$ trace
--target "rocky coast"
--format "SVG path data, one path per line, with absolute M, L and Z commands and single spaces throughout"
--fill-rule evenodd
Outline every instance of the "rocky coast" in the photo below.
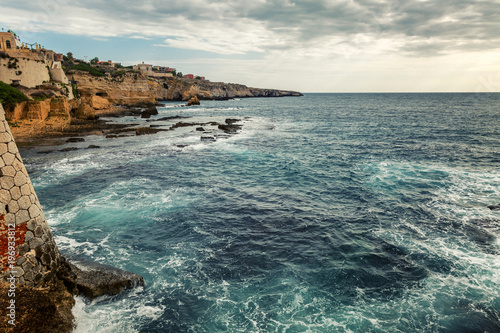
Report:
M 75 82 L 73 91 L 70 95 L 67 88 L 53 83 L 47 83 L 34 88 L 18 87 L 25 95 L 38 100 L 24 101 L 14 106 L 6 107 L 6 116 L 9 122 L 13 134 L 19 145 L 52 145 L 55 138 L 104 133 L 108 130 L 120 130 L 98 118 L 105 116 L 139 115 L 144 118 L 155 113 L 159 101 L 186 101 L 190 106 L 192 100 L 196 100 L 195 106 L 201 100 L 226 100 L 235 98 L 268 97 L 303 96 L 298 92 L 281 90 L 252 88 L 243 85 L 173 77 L 157 78 L 152 78 L 134 73 L 126 73 L 116 77 L 95 77 L 87 72 L 77 71 L 69 75 L 70 82 Z
M 108 76 L 96 77 L 87 72 L 77 71 L 68 75 L 72 86 L 54 82 L 48 82 L 30 87 L 13 85 L 28 98 L 16 103 L 5 104 L 5 110 L 0 104 L 0 168 L 1 172 L 0 197 L 0 236 L 4 238 L 1 244 L 9 244 L 12 235 L 12 256 L 6 249 L 2 252 L 3 270 L 0 279 L 0 308 L 7 309 L 11 305 L 10 294 L 15 302 L 14 318 L 9 318 L 8 313 L 1 313 L 0 328 L 3 332 L 71 332 L 74 328 L 72 309 L 75 303 L 74 296 L 81 295 L 90 301 L 103 295 L 115 295 L 131 288 L 144 286 L 144 279 L 139 275 L 103 265 L 86 262 L 73 258 L 69 261 L 60 254 L 44 216 L 43 212 L 20 155 L 17 146 L 37 146 L 41 153 L 101 148 L 97 146 L 85 144 L 85 135 L 96 134 L 111 139 L 130 136 L 149 135 L 164 131 L 181 131 L 188 130 L 199 134 L 201 141 L 214 141 L 237 134 L 244 124 L 245 119 L 233 119 L 180 116 L 158 117 L 159 101 L 186 101 L 187 105 L 179 104 L 179 107 L 197 105 L 204 100 L 226 100 L 235 98 L 301 96 L 299 92 L 251 88 L 241 85 L 172 77 L 153 78 L 135 73 L 127 73 L 114 77 Z M 113 117 L 134 116 L 138 121 L 126 124 L 110 121 Z M 60 150 L 57 145 L 72 144 Z M 181 150 L 186 145 L 177 145 Z

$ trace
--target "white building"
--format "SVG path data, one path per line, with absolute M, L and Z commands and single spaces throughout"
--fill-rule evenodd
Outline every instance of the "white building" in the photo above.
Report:
M 145 64 L 143 61 L 142 64 L 135 65 L 133 66 L 133 70 L 139 71 L 143 74 L 145 74 L 149 75 L 153 73 L 153 66 L 149 64 Z

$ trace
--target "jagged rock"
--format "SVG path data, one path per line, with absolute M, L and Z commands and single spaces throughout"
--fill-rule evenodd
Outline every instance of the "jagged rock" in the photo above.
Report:
M 144 110 L 147 111 L 149 114 L 154 115 L 158 115 L 158 111 L 156 106 L 153 105 L 146 108 L 148 109 Z
M 225 123 L 229 125 L 231 125 L 237 122 L 241 121 L 241 119 L 235 119 L 227 118 L 229 119 L 225 119 Z
M 74 115 L 76 119 L 91 120 L 95 119 L 95 110 L 89 105 L 85 103 L 82 103 L 76 110 Z
M 226 124 L 222 124 L 217 127 L 222 130 L 226 133 L 230 134 L 234 134 L 237 133 L 238 130 L 241 129 L 242 126 L 241 125 L 237 125 L 231 124 L 232 125 Z
M 154 128 L 148 127 L 140 127 L 135 130 L 136 134 L 137 135 L 142 135 L 153 134 L 157 133 L 161 131 L 165 131 L 165 129 Z
M 200 105 L 200 101 L 199 101 L 198 97 L 195 96 L 193 97 L 192 98 L 188 100 L 187 106 L 196 105 Z
M 177 116 L 163 117 L 159 119 L 156 120 L 158 121 L 168 121 L 173 119 L 177 119 L 188 118 L 190 117 L 175 115 Z
M 74 143 L 79 142 L 83 142 L 86 140 L 83 138 L 70 138 L 65 141 L 68 143 Z
M 500 210 L 500 204 L 495 204 L 497 205 L 492 205 L 486 206 L 491 210 Z
M 66 152 L 73 151 L 79 149 L 76 147 L 69 147 L 59 150 L 61 152 Z
M 94 95 L 95 96 L 91 96 L 90 101 L 90 103 L 89 101 L 91 107 L 97 110 L 108 109 L 110 106 L 110 104 L 108 100 L 102 97 Z
M 100 146 L 94 145 L 90 145 L 86 148 L 89 149 L 96 149 L 100 148 Z
M 141 118 L 149 118 L 153 115 L 158 115 L 158 112 L 156 106 L 149 106 L 147 109 L 141 112 Z
M 206 130 L 202 127 L 198 127 L 197 126 L 196 131 L 200 131 L 204 132 Z
M 78 292 L 91 300 L 103 295 L 108 295 L 112 296 L 120 293 L 125 290 L 138 286 L 144 286 L 145 284 L 144 280 L 140 275 L 102 264 L 78 261 L 73 261 L 69 263 L 71 270 L 76 276 L 75 281 Z
M 43 288 L 35 288 L 16 283 L 15 313 L 16 313 L 15 319 L 16 325 L 14 326 L 8 323 L 9 318 L 5 310 L 9 305 L 9 299 L 7 295 L 9 288 L 8 284 L 0 282 L 0 293 L 5 296 L 0 298 L 0 306 L 3 310 L 0 319 L 0 331 L 7 333 L 24 332 L 28 333 L 45 332 L 51 332 L 68 333 L 73 331 L 74 327 L 73 322 L 74 318 L 71 311 L 75 302 L 73 296 L 66 289 L 62 281 L 57 281 Z
M 53 91 L 47 90 L 45 91 L 37 91 L 31 94 L 30 96 L 34 99 L 40 98 L 43 99 L 55 97 L 56 95 Z
M 170 127 L 170 130 L 173 130 L 177 128 L 183 127 L 198 126 L 203 125 L 200 123 L 192 123 L 178 122 Z

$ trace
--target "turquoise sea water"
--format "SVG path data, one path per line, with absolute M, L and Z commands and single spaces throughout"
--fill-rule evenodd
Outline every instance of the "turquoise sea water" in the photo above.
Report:
M 37 149 L 21 151 L 61 252 L 66 255 L 90 259 L 141 274 L 147 285 L 119 297 L 98 299 L 91 303 L 78 298 L 75 310 L 79 332 L 487 332 L 500 332 L 500 212 L 492 212 L 485 206 L 500 203 L 500 94 L 308 94 L 300 98 L 248 99 L 225 101 L 203 101 L 200 107 L 180 108 L 178 103 L 166 103 L 152 119 L 178 115 L 194 117 L 183 120 L 239 118 L 244 125 L 239 135 L 204 144 L 194 127 L 152 135 L 112 139 L 96 136 L 86 137 L 87 142 L 60 147 L 97 145 L 102 148 L 40 154 Z M 115 122 L 143 123 L 147 120 L 124 117 Z

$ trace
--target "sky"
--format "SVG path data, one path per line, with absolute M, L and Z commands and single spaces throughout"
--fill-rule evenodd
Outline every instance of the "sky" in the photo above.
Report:
M 220 1 L 210 0 L 46 0 L 12 1 L 0 0 L 0 28 L 13 30 L 27 43 L 39 43 L 46 48 L 62 53 L 72 52 L 75 57 L 88 60 L 95 57 L 128 65 L 144 62 L 149 64 L 173 67 L 182 72 L 203 76 L 212 81 L 239 83 L 254 87 L 295 90 L 306 92 L 500 92 L 500 0 L 224 0 Z

